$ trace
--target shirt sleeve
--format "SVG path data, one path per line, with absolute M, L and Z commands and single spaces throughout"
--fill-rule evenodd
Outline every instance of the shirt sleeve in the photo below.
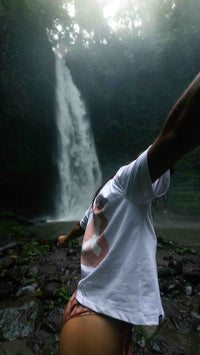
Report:
M 91 207 L 89 207 L 80 221 L 80 224 L 81 228 L 85 230 L 89 219 L 89 217 L 92 211 L 92 205 L 89 206 Z
M 147 157 L 148 149 L 141 154 L 138 158 L 129 164 L 120 168 L 114 178 L 114 182 L 122 189 L 125 194 L 130 200 L 136 204 L 141 205 L 149 204 L 155 198 L 159 197 L 163 195 L 167 192 L 170 182 L 170 172 L 168 171 L 164 174 L 152 184 L 148 166 Z

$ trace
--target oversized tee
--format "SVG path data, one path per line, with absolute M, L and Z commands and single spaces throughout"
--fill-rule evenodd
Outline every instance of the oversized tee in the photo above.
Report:
M 129 164 L 120 168 L 114 177 L 108 181 L 100 191 L 94 202 L 86 212 L 80 223 L 85 232 L 82 245 L 81 258 L 81 279 L 78 284 L 77 299 L 81 304 L 99 313 L 137 325 L 157 325 L 164 314 L 160 297 L 156 261 L 156 249 L 157 241 L 153 226 L 151 211 L 151 202 L 155 198 L 165 194 L 169 186 L 170 176 L 169 170 L 152 184 L 147 163 L 147 149 L 135 160 Z

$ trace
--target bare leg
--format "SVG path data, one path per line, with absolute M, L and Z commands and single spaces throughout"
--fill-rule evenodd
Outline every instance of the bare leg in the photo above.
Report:
M 85 316 L 73 317 L 65 324 L 63 328 L 60 336 L 59 349 L 59 355 L 122 355 L 121 348 L 122 348 L 120 327 L 120 322 L 111 319 L 111 318 L 98 315 L 87 315 Z

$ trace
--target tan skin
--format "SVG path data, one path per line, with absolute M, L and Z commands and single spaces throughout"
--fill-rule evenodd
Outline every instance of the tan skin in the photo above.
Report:
M 177 162 L 180 158 L 200 144 L 200 74 L 198 74 L 174 106 L 167 117 L 159 135 L 153 143 L 148 152 L 148 165 L 152 183 Z M 98 315 L 88 315 L 81 317 L 75 317 L 69 320 L 62 329 L 59 346 L 59 355 L 121 355 L 120 322 L 112 320 L 111 318 Z M 69 241 L 82 235 L 84 232 L 78 223 L 69 234 L 58 237 L 58 246 L 64 246 Z

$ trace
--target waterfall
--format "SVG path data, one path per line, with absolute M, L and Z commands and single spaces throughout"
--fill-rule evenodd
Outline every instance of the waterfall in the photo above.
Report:
M 56 55 L 56 79 L 57 121 L 58 155 L 58 162 L 59 182 L 56 203 L 56 220 L 79 220 L 90 204 L 93 194 L 101 184 L 102 178 L 93 138 L 88 117 L 84 103 L 78 90 L 73 81 L 69 70 L 62 59 Z

